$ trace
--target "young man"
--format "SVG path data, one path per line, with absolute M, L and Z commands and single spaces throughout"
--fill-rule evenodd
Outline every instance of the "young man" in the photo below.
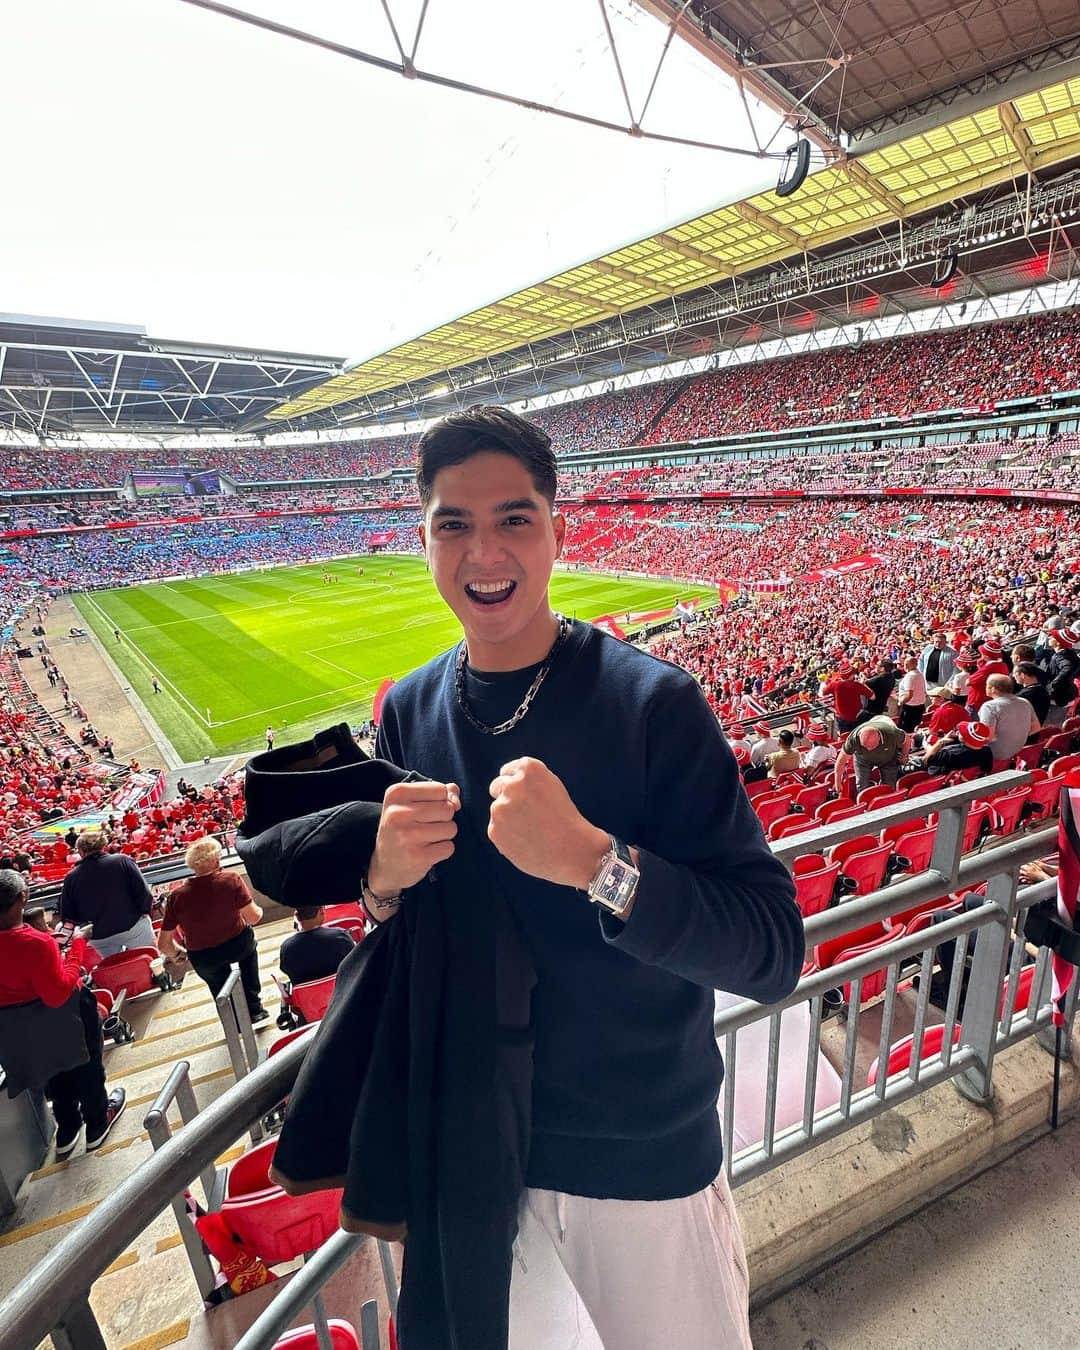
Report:
M 745 1259 L 722 1161 L 717 1099 L 723 1069 L 712 1028 L 715 988 L 769 1002 L 785 996 L 798 980 L 805 945 L 790 878 L 768 849 L 717 721 L 691 675 L 551 610 L 547 588 L 567 527 L 555 509 L 556 465 L 546 433 L 505 409 L 481 407 L 444 419 L 422 437 L 417 478 L 424 515 L 419 534 L 436 587 L 464 628 L 464 642 L 394 685 L 383 705 L 376 753 L 429 779 L 388 788 L 363 892 L 365 906 L 378 922 L 393 918 L 405 892 L 453 854 L 459 829 L 478 841 L 498 907 L 496 1002 L 520 1000 L 514 953 L 524 949 L 535 972 L 530 1028 L 535 1037 L 527 1167 L 510 1292 L 510 1350 L 675 1345 L 690 1350 L 749 1347 Z
M 301 906 L 296 911 L 301 930 L 284 940 L 279 951 L 278 966 L 293 985 L 301 984 L 322 979 L 335 974 L 343 959 L 350 954 L 354 946 L 353 938 L 344 929 L 324 927 L 325 911 L 322 906 Z

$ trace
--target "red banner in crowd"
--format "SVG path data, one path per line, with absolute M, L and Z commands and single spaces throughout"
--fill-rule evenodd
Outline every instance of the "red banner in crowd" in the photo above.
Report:
M 593 625 L 602 631 L 621 640 L 626 638 L 626 632 L 621 628 L 611 615 L 605 615 L 592 620 Z

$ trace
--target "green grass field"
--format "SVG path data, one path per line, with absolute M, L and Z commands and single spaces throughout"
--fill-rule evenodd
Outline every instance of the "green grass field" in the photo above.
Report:
M 262 748 L 266 725 L 274 725 L 280 744 L 342 719 L 354 724 L 368 715 L 374 693 L 385 676 L 398 678 L 460 639 L 460 627 L 440 599 L 420 558 L 376 556 L 332 562 L 327 569 L 341 580 L 330 586 L 322 582 L 322 564 L 275 568 L 268 571 L 135 586 L 75 597 L 79 609 L 183 758 Z M 713 595 L 708 590 L 675 589 L 671 581 L 643 581 L 590 574 L 558 572 L 552 581 L 552 603 L 563 612 L 583 619 L 667 607 L 678 597 Z M 151 674 L 157 673 L 163 693 L 152 695 Z M 112 634 L 115 626 L 124 634 L 118 643 Z

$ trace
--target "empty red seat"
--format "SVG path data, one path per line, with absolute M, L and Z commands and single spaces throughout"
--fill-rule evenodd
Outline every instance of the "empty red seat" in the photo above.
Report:
M 802 854 L 792 862 L 792 872 L 795 877 L 819 870 L 827 865 L 827 859 L 822 853 Z
M 818 809 L 816 818 L 819 824 L 827 824 L 864 814 L 864 809 L 843 798 L 824 802 Z
M 984 801 L 975 801 L 970 805 L 966 821 L 962 852 L 967 853 L 981 846 L 993 829 L 993 814 L 990 807 Z
M 924 782 L 929 781 L 930 776 L 926 771 L 918 770 L 902 775 L 897 782 L 897 790 L 907 793 L 918 784 Z
M 342 1190 L 338 1188 L 291 1197 L 268 1177 L 277 1141 L 273 1138 L 243 1154 L 230 1168 L 221 1213 L 241 1245 L 261 1257 L 267 1265 L 281 1264 L 316 1249 L 337 1230 Z
M 892 923 L 886 928 L 881 924 L 875 934 L 874 926 L 834 940 L 835 944 L 846 940 L 849 944 L 837 950 L 832 949 L 830 965 L 838 965 L 845 961 L 861 956 L 898 939 L 905 934 L 903 925 Z M 860 991 L 860 1003 L 864 1004 L 884 992 L 888 975 L 888 965 L 863 976 Z M 851 1004 L 854 985 L 849 981 L 843 985 L 843 996 L 846 1003 Z M 825 969 L 820 954 L 823 948 L 830 948 L 830 944 L 826 943 L 817 948 L 819 969 Z M 864 940 L 852 941 L 860 938 L 861 933 L 868 933 Z
M 331 975 L 319 980 L 295 985 L 283 997 L 283 1004 L 294 1017 L 300 1017 L 304 1023 L 320 1021 L 330 1004 L 336 981 L 336 975 Z
M 1044 746 L 1037 742 L 1031 745 L 1023 747 L 1013 758 L 1012 767 L 1018 770 L 1030 770 L 1036 767 L 1042 754 Z
M 927 796 L 940 791 L 946 786 L 944 777 L 932 777 L 928 775 L 925 779 L 915 784 L 907 790 L 907 796 L 909 800 L 914 798 Z
M 320 1350 L 320 1343 L 315 1325 L 308 1325 L 290 1331 L 276 1341 L 271 1350 Z M 327 1319 L 327 1326 L 329 1330 L 332 1350 L 360 1350 L 360 1343 L 353 1325 L 341 1319 Z
M 807 918 L 828 908 L 834 897 L 836 884 L 841 868 L 839 863 L 832 863 L 815 870 L 809 870 L 795 876 L 796 902 L 803 917 Z
M 748 796 L 753 801 L 757 798 L 764 795 L 772 794 L 774 790 L 773 784 L 768 779 L 759 779 L 745 785 L 745 789 Z
M 914 1040 L 913 1035 L 909 1035 L 891 1046 L 889 1051 L 886 1072 L 887 1078 L 910 1069 Z M 943 1023 L 925 1028 L 921 1047 L 920 1062 L 939 1056 L 945 1039 L 945 1027 Z M 867 1086 L 872 1087 L 876 1084 L 879 1070 L 879 1060 L 875 1059 L 868 1070 Z M 954 1029 L 952 1040 L 954 1045 L 960 1043 L 961 1029 L 958 1024 Z
M 311 1034 L 317 1027 L 319 1022 L 312 1022 L 289 1031 L 275 1040 L 269 1047 L 267 1051 L 267 1058 L 271 1057 L 280 1052 L 299 1038 Z
M 1054 778 L 1060 778 L 1074 770 L 1080 768 L 1080 754 L 1069 754 L 1057 759 L 1049 766 L 1049 775 Z
M 998 794 L 988 800 L 994 814 L 993 833 L 1004 836 L 1009 835 L 1017 831 L 1020 827 L 1024 806 L 1029 796 L 1029 788 L 1024 787 L 1012 791 Z
M 892 795 L 895 791 L 891 786 L 884 784 L 877 784 L 866 788 L 859 792 L 856 798 L 857 803 L 866 810 L 876 809 L 876 804 L 883 798 Z
M 753 800 L 752 805 L 764 829 L 768 829 L 770 825 L 783 816 L 789 813 L 791 798 L 786 794 L 776 793 L 769 797 L 759 796 Z
M 827 800 L 829 790 L 827 784 L 822 783 L 804 787 L 795 792 L 792 800 L 794 806 L 810 815 L 814 815 L 822 804 Z
M 889 842 L 894 849 L 897 862 L 895 866 L 890 865 L 890 872 L 907 872 L 918 873 L 924 871 L 929 865 L 936 837 L 937 829 L 936 824 L 923 826 L 910 831 L 893 841 L 885 841 L 883 831 L 883 843 Z
M 767 839 L 771 841 L 777 840 L 815 828 L 817 823 L 813 818 L 802 813 L 792 813 L 780 817 L 770 825 L 767 831 Z
M 161 960 L 160 954 L 155 947 L 130 948 L 102 959 L 91 969 L 91 982 L 94 987 L 107 990 L 114 995 L 124 992 L 127 998 L 133 998 L 155 990 L 159 992 L 174 987 L 171 979 L 164 973 L 156 974 L 152 968 L 152 962 Z
M 1060 731 L 1047 738 L 1041 747 L 1041 761 L 1044 765 L 1062 756 L 1068 755 L 1073 749 L 1073 734 Z
M 1062 786 L 1060 778 L 1051 776 L 1044 770 L 1034 770 L 1036 777 L 1027 787 L 1027 796 L 1022 813 L 1023 818 L 1034 823 L 1039 823 L 1057 814 Z
M 358 920 L 365 924 L 369 921 L 369 917 L 363 906 L 358 902 L 328 905 L 324 907 L 324 922 L 330 924 L 343 919 Z

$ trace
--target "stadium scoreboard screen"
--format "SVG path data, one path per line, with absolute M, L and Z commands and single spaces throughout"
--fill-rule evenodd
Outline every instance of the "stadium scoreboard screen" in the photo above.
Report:
M 215 470 L 197 470 L 179 467 L 169 468 L 134 471 L 130 474 L 131 484 L 137 497 L 180 496 L 197 497 L 221 494 L 220 474 Z

